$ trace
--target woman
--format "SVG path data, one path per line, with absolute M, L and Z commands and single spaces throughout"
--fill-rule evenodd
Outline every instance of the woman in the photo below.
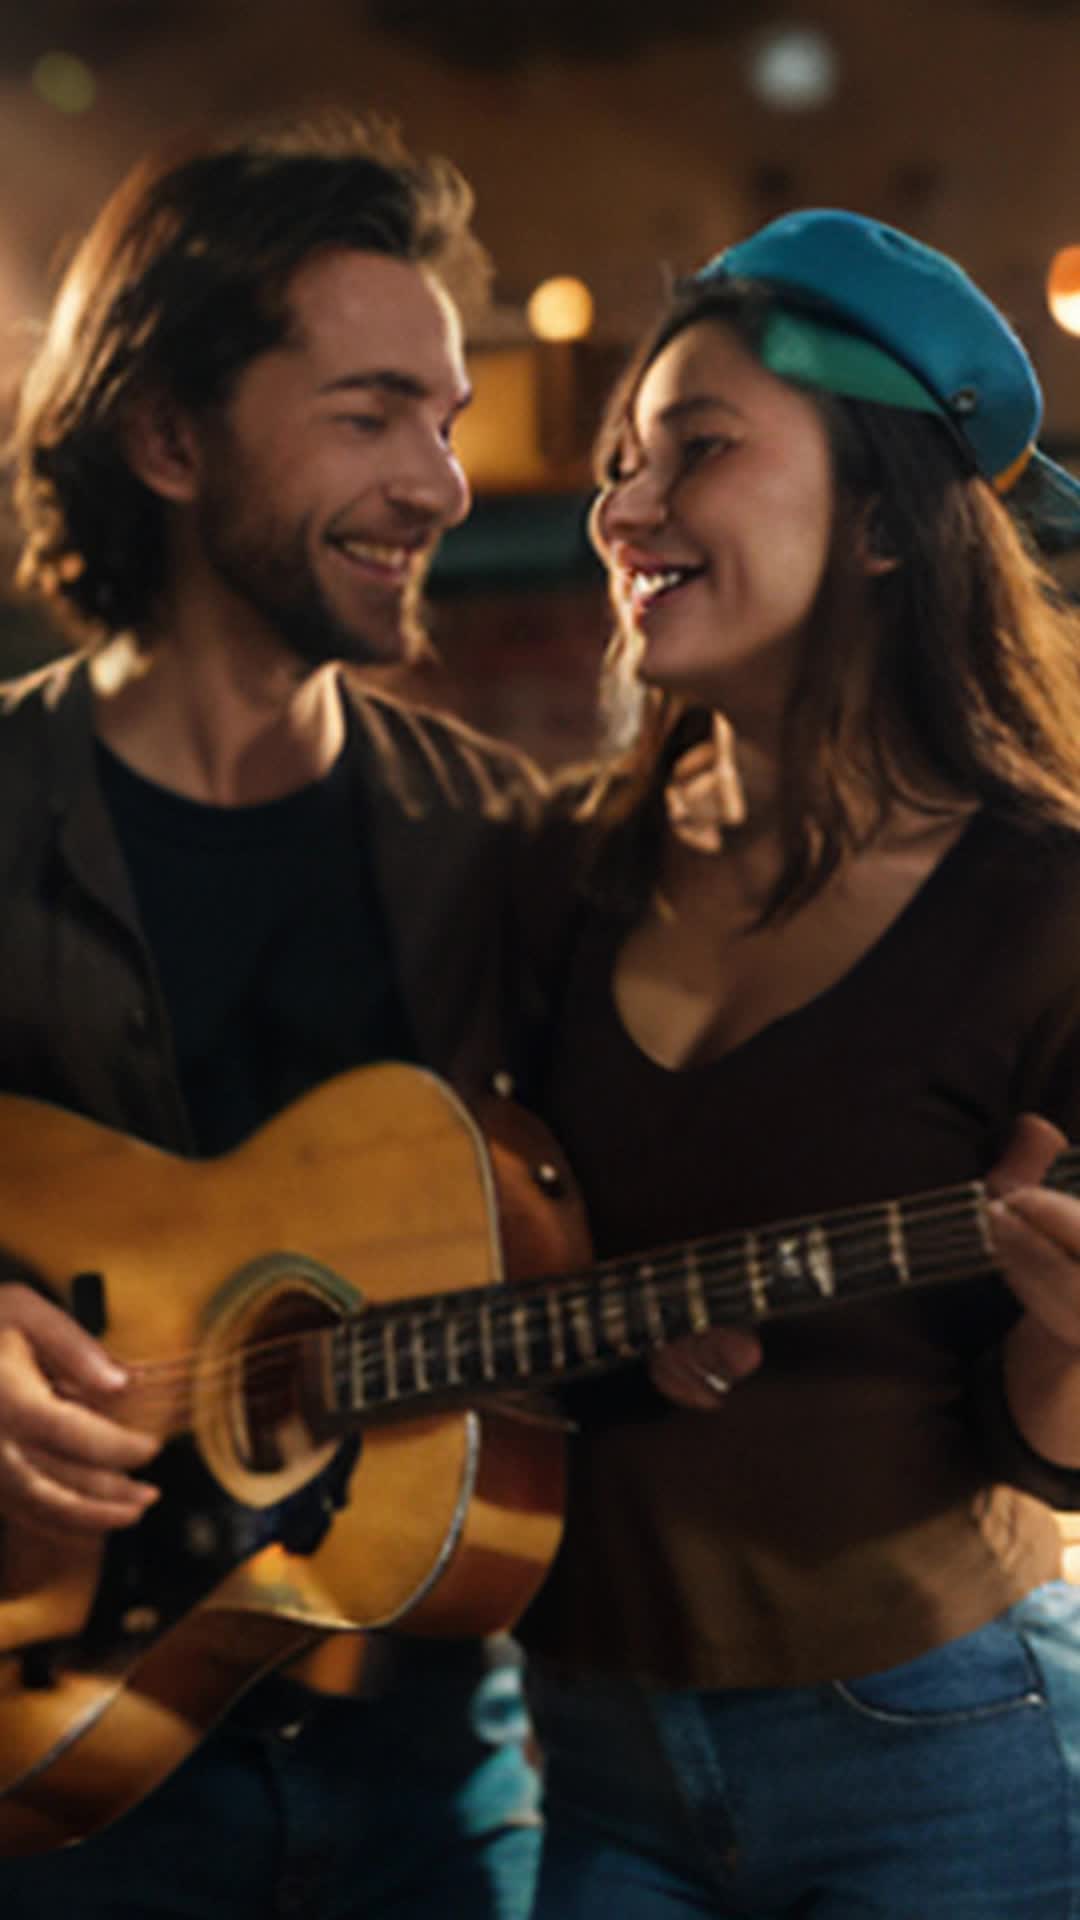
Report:
M 1033 1186 L 1080 1122 L 1080 626 L 1034 560 L 1008 507 L 1066 531 L 1079 520 L 1073 483 L 1031 451 L 1041 403 L 1027 355 L 1004 321 L 951 260 L 850 213 L 804 212 L 768 226 L 692 278 L 636 359 L 609 412 L 594 529 L 618 613 L 614 676 L 640 694 L 632 742 L 595 774 L 574 816 L 582 869 L 541 1104 L 580 1177 L 601 1259 L 726 1233 L 733 1326 L 661 1350 L 654 1293 L 650 1372 L 579 1390 L 566 1546 L 528 1626 L 551 1832 L 539 1920 L 720 1915 L 1046 1920 L 1080 1912 L 1080 1592 L 1062 1583 L 1055 1506 L 1080 1504 L 1080 1203 Z M 708 1248 L 682 1263 L 702 1312 Z M 987 1210 L 964 1184 L 990 1172 L 998 1197 Z M 876 1202 L 947 1189 L 900 1210 Z

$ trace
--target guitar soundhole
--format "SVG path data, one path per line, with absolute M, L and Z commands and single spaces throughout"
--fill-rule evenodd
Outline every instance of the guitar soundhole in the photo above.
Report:
M 238 1460 L 253 1473 L 276 1473 L 308 1455 L 327 1438 L 320 1415 L 321 1337 L 337 1323 L 335 1313 L 322 1301 L 305 1291 L 281 1295 L 263 1306 L 253 1327 L 246 1328 L 237 1391 L 232 1398 L 233 1442 Z

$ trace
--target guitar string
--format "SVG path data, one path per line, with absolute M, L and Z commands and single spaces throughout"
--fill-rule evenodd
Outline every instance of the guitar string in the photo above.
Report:
M 319 1338 L 351 1326 L 379 1326 L 424 1316 L 432 1327 L 440 1325 L 455 1311 L 467 1316 L 486 1311 L 513 1316 L 522 1306 L 539 1311 L 550 1297 L 562 1306 L 578 1301 L 591 1306 L 598 1295 L 634 1291 L 638 1285 L 680 1292 L 695 1273 L 710 1296 L 722 1305 L 725 1289 L 734 1305 L 752 1300 L 753 1282 L 746 1279 L 747 1255 L 745 1247 L 716 1259 L 703 1242 L 671 1256 L 659 1254 L 635 1261 L 607 1263 L 553 1280 L 537 1279 L 514 1284 L 486 1283 L 480 1288 L 407 1296 L 388 1302 L 375 1302 L 323 1326 L 294 1329 L 236 1346 L 235 1353 L 272 1355 L 291 1351 L 298 1339 Z M 857 1294 L 856 1280 L 872 1272 L 898 1269 L 895 1257 L 878 1246 L 866 1260 L 847 1262 L 842 1285 Z M 200 1349 L 193 1348 L 164 1362 L 134 1359 L 126 1364 L 148 1376 L 186 1370 Z M 943 1278 L 949 1271 L 948 1248 L 935 1249 L 936 1264 L 921 1260 L 914 1284 L 932 1284 L 939 1270 Z M 974 1217 L 956 1216 L 957 1248 L 965 1252 Z M 782 1260 L 788 1257 L 782 1245 L 764 1249 L 759 1261 L 764 1267 L 771 1256 Z M 979 1241 L 980 1257 L 992 1265 L 992 1252 Z M 763 1278 L 763 1287 L 775 1285 L 776 1275 Z M 734 1284 L 726 1288 L 727 1277 L 734 1276 Z M 944 1214 L 931 1224 L 940 1226 Z
M 782 1223 L 755 1233 L 704 1239 L 646 1257 L 598 1263 L 575 1274 L 508 1285 L 497 1283 L 440 1294 L 421 1294 L 373 1304 L 319 1328 L 295 1329 L 239 1345 L 219 1363 L 231 1366 L 238 1356 L 291 1351 L 298 1340 L 322 1337 L 353 1325 L 385 1328 L 387 1322 L 427 1315 L 432 1327 L 444 1323 L 449 1309 L 469 1315 L 486 1310 L 511 1316 L 523 1306 L 539 1310 L 550 1296 L 563 1305 L 577 1301 L 589 1306 L 599 1293 L 617 1294 L 645 1281 L 655 1288 L 682 1290 L 695 1262 L 703 1284 L 722 1308 L 726 1277 L 737 1276 L 729 1294 L 733 1304 L 745 1303 L 754 1286 L 746 1279 L 749 1240 L 773 1243 L 760 1248 L 764 1263 L 770 1256 L 783 1258 L 783 1242 L 798 1239 L 799 1228 Z M 951 1224 L 962 1231 L 977 1225 L 977 1210 L 969 1193 L 964 1204 L 924 1210 L 915 1225 L 937 1229 Z M 185 1372 L 200 1349 L 193 1348 L 164 1362 L 136 1359 L 126 1363 L 144 1378 Z M 878 1247 L 869 1260 L 847 1263 L 844 1280 L 847 1285 L 866 1273 L 898 1264 Z M 829 1235 L 829 1249 L 852 1245 L 866 1225 L 882 1225 L 876 1209 L 870 1217 Z M 935 1267 L 923 1261 L 918 1280 L 931 1285 L 936 1276 Z M 950 1271 L 944 1246 L 939 1257 L 942 1277 Z M 992 1265 L 992 1253 L 980 1245 L 980 1256 Z M 811 1231 L 819 1222 L 808 1222 Z
M 822 1216 L 808 1216 L 776 1222 L 762 1229 L 711 1236 L 634 1259 L 599 1262 L 579 1273 L 514 1285 L 490 1284 L 448 1295 L 425 1295 L 369 1306 L 326 1327 L 294 1331 L 239 1343 L 234 1350 L 197 1368 L 199 1380 L 288 1355 L 301 1343 L 328 1338 L 353 1328 L 384 1331 L 389 1320 L 436 1312 L 438 1325 L 445 1325 L 451 1299 L 457 1311 L 475 1316 L 479 1310 L 513 1315 L 524 1305 L 542 1313 L 550 1297 L 563 1308 L 579 1304 L 588 1311 L 605 1292 L 617 1297 L 638 1282 L 647 1266 L 649 1286 L 678 1293 L 686 1287 L 691 1260 L 711 1269 L 700 1276 L 709 1289 L 709 1324 L 720 1324 L 726 1303 L 722 1296 L 724 1270 L 740 1274 L 731 1291 L 732 1311 L 746 1305 L 748 1244 L 769 1239 L 775 1248 L 785 1239 L 798 1240 L 817 1231 L 826 1235 L 827 1250 L 842 1250 L 869 1227 L 888 1227 L 890 1216 L 899 1217 L 901 1225 L 938 1226 L 951 1220 L 970 1223 L 984 1189 L 974 1181 L 961 1188 L 938 1189 L 889 1201 L 863 1203 Z M 135 1357 L 123 1363 L 136 1380 L 135 1390 L 144 1400 L 155 1392 L 164 1397 L 195 1378 L 200 1349 L 198 1345 L 162 1361 Z M 1067 1187 L 1080 1168 L 1080 1147 L 1065 1150 L 1050 1170 L 1045 1184 Z M 940 1275 L 931 1269 L 920 1274 L 920 1285 L 953 1277 L 954 1267 L 943 1265 Z M 848 1266 L 849 1277 L 879 1268 L 880 1257 L 862 1266 Z M 992 1255 L 987 1254 L 974 1271 L 992 1270 Z M 964 1279 L 967 1269 L 954 1273 Z
M 546 1316 L 549 1297 L 564 1311 L 576 1305 L 595 1310 L 620 1301 L 644 1277 L 661 1306 L 685 1298 L 692 1260 L 696 1261 L 712 1324 L 722 1323 L 727 1296 L 733 1312 L 752 1303 L 753 1286 L 747 1279 L 748 1241 L 770 1242 L 773 1257 L 780 1257 L 782 1243 L 807 1230 L 786 1221 L 752 1235 L 724 1235 L 719 1241 L 705 1240 L 637 1262 L 606 1262 L 548 1284 L 496 1285 L 444 1295 L 422 1295 L 374 1306 L 324 1327 L 303 1329 L 242 1343 L 199 1369 L 200 1383 L 216 1375 L 245 1373 L 247 1395 L 258 1392 L 258 1370 L 267 1371 L 300 1347 L 357 1330 L 363 1352 L 377 1337 L 380 1349 L 367 1366 L 367 1378 L 386 1372 L 382 1341 L 395 1324 L 415 1337 L 418 1332 L 440 1333 L 455 1310 L 466 1318 L 489 1315 L 488 1340 L 461 1339 L 455 1354 L 463 1365 L 519 1327 L 521 1310 L 538 1318 Z M 959 1202 L 953 1192 L 944 1206 L 931 1194 L 903 1203 L 906 1215 L 918 1206 L 917 1227 L 941 1229 L 943 1225 L 967 1231 L 950 1260 L 947 1247 L 935 1248 L 936 1265 L 921 1261 L 915 1285 L 993 1269 L 993 1254 L 980 1244 L 973 1268 L 967 1238 L 977 1224 L 976 1189 L 968 1188 Z M 128 1361 L 141 1401 L 191 1380 L 195 1349 L 164 1362 Z M 853 1244 L 869 1225 L 880 1230 L 887 1208 L 875 1206 L 847 1210 L 847 1225 L 829 1232 L 829 1248 Z M 856 1279 L 895 1264 L 877 1247 L 869 1259 L 848 1263 L 843 1281 L 857 1297 Z M 786 1303 L 788 1309 L 814 1303 L 812 1296 Z M 956 1254 L 964 1254 L 966 1263 L 958 1268 Z M 598 1323 L 602 1343 L 607 1331 Z M 709 1250 L 719 1246 L 719 1258 Z
M 591 1323 L 598 1336 L 590 1348 L 578 1342 L 571 1322 L 565 1328 L 567 1355 L 561 1362 L 521 1367 L 514 1341 L 493 1330 L 491 1341 L 461 1341 L 455 1349 L 454 1377 L 431 1378 L 421 1386 L 414 1356 L 396 1356 L 402 1376 L 413 1374 L 399 1387 L 390 1389 L 382 1347 L 372 1354 L 366 1329 L 360 1327 L 361 1359 L 347 1368 L 347 1382 L 354 1399 L 330 1411 L 361 1420 L 363 1415 L 417 1403 L 417 1418 L 422 1417 L 424 1404 L 440 1394 L 480 1394 L 559 1382 L 643 1357 L 697 1331 L 687 1324 L 666 1332 L 662 1340 L 631 1337 L 625 1344 L 614 1342 L 599 1322 Z M 240 1349 L 215 1363 L 213 1381 L 201 1383 L 218 1388 L 230 1382 L 240 1391 L 248 1417 L 296 1412 L 295 1401 L 259 1374 L 259 1356 L 252 1363 L 249 1349 Z M 194 1377 L 190 1369 L 174 1384 L 132 1382 L 131 1424 L 138 1425 L 140 1413 L 152 1419 L 155 1407 L 172 1413 L 162 1437 L 188 1431 L 195 1424 Z M 953 1264 L 920 1283 L 929 1285 L 985 1276 L 992 1269 L 986 1257 L 965 1265 Z M 293 1351 L 331 1336 L 342 1328 L 297 1333 L 289 1343 Z M 424 1371 L 437 1376 L 440 1362 L 428 1352 L 424 1355 Z M 486 1370 L 489 1353 L 494 1357 L 496 1372 Z M 511 1368 L 499 1367 L 499 1359 L 510 1358 Z

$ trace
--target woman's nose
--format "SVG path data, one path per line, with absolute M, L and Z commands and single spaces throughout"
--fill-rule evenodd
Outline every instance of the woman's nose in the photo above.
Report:
M 667 497 L 647 475 L 640 473 L 604 487 L 594 501 L 588 522 L 590 539 L 603 558 L 615 542 L 653 531 L 666 519 L 668 511 Z

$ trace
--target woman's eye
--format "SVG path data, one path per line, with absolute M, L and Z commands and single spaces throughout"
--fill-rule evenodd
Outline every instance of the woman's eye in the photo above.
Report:
M 681 463 L 684 469 L 692 467 L 713 453 L 727 450 L 733 443 L 726 435 L 696 435 L 682 442 L 679 450 Z

